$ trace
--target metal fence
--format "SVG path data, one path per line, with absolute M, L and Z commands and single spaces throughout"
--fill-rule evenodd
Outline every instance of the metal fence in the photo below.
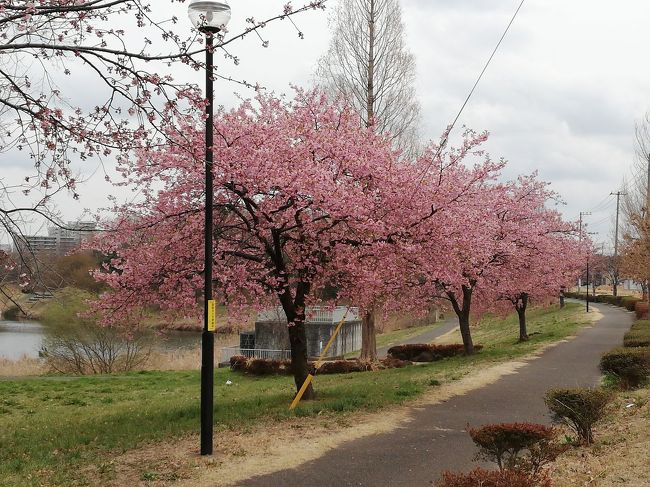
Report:
M 243 349 L 239 347 L 224 347 L 221 352 L 221 362 L 228 362 L 232 356 L 241 355 L 251 358 L 255 358 L 275 360 L 291 359 L 291 351 L 289 350 L 252 349 Z
M 339 306 L 335 307 L 317 306 L 308 306 L 306 310 L 306 323 L 337 323 L 343 319 L 347 322 L 360 320 L 358 307 L 353 307 Z M 264 322 L 277 322 L 286 323 L 287 319 L 282 307 L 278 307 L 265 310 L 258 313 L 257 321 Z

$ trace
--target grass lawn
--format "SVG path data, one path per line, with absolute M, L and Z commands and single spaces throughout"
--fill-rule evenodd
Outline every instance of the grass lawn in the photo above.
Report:
M 433 329 L 442 325 L 443 321 L 435 323 L 421 326 L 411 327 L 386 333 L 378 334 L 376 338 L 377 344 L 377 348 L 381 348 L 400 344 L 404 341 Z
M 173 438 L 197 430 L 199 419 L 199 375 L 197 371 L 184 372 L 143 372 L 97 377 L 53 377 L 0 381 L 0 485 L 12 486 L 33 485 L 86 485 L 75 474 L 87 466 L 95 466 L 100 473 L 112 456 L 147 443 Z M 518 330 L 516 317 L 485 319 L 474 331 L 475 342 L 484 345 L 483 352 L 471 357 L 461 357 L 401 369 L 316 377 L 315 384 L 318 400 L 301 404 L 293 414 L 287 410 L 294 391 L 291 377 L 254 378 L 233 373 L 226 369 L 216 371 L 215 420 L 217 429 L 245 429 L 260 421 L 279 421 L 292 416 L 308 417 L 318 414 L 338 415 L 360 410 L 371 411 L 409 400 L 444 382 L 458 379 L 469 373 L 478 372 L 487 365 L 527 355 L 544 345 L 572 335 L 589 321 L 578 304 L 570 304 L 561 311 L 557 308 L 533 309 L 529 312 L 529 333 L 534 333 L 529 342 L 517 345 Z M 224 385 L 227 379 L 234 381 L 231 386 Z

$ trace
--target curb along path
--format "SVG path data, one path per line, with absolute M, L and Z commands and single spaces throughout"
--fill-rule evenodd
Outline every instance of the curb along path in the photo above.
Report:
M 285 470 L 239 482 L 237 486 L 256 487 L 305 486 L 341 487 L 346 486 L 429 486 L 431 480 L 438 479 L 443 470 L 469 470 L 479 465 L 472 461 L 476 450 L 465 429 L 467 424 L 477 426 L 490 423 L 527 421 L 549 423 L 550 419 L 543 401 L 543 395 L 549 388 L 560 387 L 596 386 L 600 379 L 598 365 L 601 355 L 622 342 L 623 335 L 629 328 L 633 320 L 632 313 L 608 305 L 598 304 L 593 307 L 604 315 L 594 326 L 581 330 L 576 338 L 553 347 L 523 367 L 515 374 L 504 376 L 494 383 L 441 403 L 413 410 L 411 421 L 392 432 L 370 436 L 349 442 L 297 468 Z

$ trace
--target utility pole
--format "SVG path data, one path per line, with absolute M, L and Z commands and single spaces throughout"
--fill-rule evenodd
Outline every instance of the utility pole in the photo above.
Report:
M 610 193 L 610 195 L 616 195 L 617 199 L 616 210 L 615 239 L 614 248 L 614 263 L 613 295 L 617 297 L 617 288 L 619 275 L 618 268 L 618 237 L 619 221 L 620 199 L 621 196 L 627 194 L 620 191 L 615 192 L 617 193 Z M 648 172 L 648 182 L 650 188 L 650 169 Z M 650 165 L 650 158 L 649 163 Z
M 586 276 L 586 312 L 589 312 L 589 253 L 587 253 Z M 591 212 L 580 212 L 579 224 L 580 234 L 580 239 L 582 239 L 583 216 L 587 216 L 591 215 Z

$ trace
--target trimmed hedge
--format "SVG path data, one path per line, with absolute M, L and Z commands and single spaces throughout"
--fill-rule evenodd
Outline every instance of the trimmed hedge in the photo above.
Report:
M 633 323 L 633 324 L 630 329 L 632 331 L 645 331 L 650 332 L 650 320 L 638 320 Z
M 491 471 L 480 468 L 476 468 L 470 472 L 466 473 L 444 472 L 440 481 L 433 483 L 434 487 L 551 487 L 551 480 L 545 475 L 534 476 L 524 472 L 508 469 L 503 470 Z
M 647 302 L 644 302 L 640 301 L 635 303 L 635 310 L 636 318 L 638 319 L 642 319 L 647 317 L 650 310 L 650 307 Z
M 369 362 L 364 362 L 357 360 L 339 360 L 335 361 L 327 361 L 323 363 L 316 373 L 321 374 L 337 374 L 368 371 L 372 370 L 372 364 Z
M 635 311 L 636 305 L 638 302 L 643 301 L 639 298 L 638 298 L 630 296 L 623 296 L 621 302 L 621 306 L 626 308 L 629 311 Z
M 636 320 L 633 324 L 628 332 L 624 336 L 624 347 L 650 347 L 650 320 Z
M 650 320 L 637 320 L 631 327 L 629 331 L 624 336 L 624 347 L 650 347 Z
M 464 355 L 465 353 L 463 344 L 436 345 L 432 344 L 408 344 L 390 347 L 388 351 L 388 357 L 416 362 L 432 362 L 441 360 L 447 358 Z M 474 350 L 478 351 L 484 348 L 480 345 L 474 345 Z
M 556 438 L 557 432 L 554 428 L 539 424 L 531 423 L 504 423 L 500 424 L 490 424 L 477 428 L 473 428 L 468 431 L 473 441 L 480 450 L 477 458 L 495 462 L 502 471 L 504 468 L 517 469 L 522 463 L 521 455 L 525 452 L 531 454 L 535 446 L 544 443 L 548 444 Z
M 319 374 L 341 374 L 395 368 L 401 368 L 412 364 L 412 362 L 389 357 L 376 363 L 367 362 L 356 359 L 327 361 L 323 362 L 317 372 Z M 272 375 L 291 375 L 291 360 L 277 360 L 249 358 L 241 355 L 237 355 L 230 358 L 230 366 L 231 370 L 257 376 Z M 315 364 L 309 361 L 309 369 L 313 368 Z
M 611 351 L 602 356 L 600 363 L 600 368 L 602 372 L 617 376 L 621 381 L 621 385 L 626 388 L 635 388 L 646 382 L 650 373 L 650 348 L 619 348 Z
M 629 311 L 635 311 L 636 303 L 642 302 L 642 299 L 632 296 L 595 295 L 589 294 L 588 298 L 589 302 L 604 303 L 622 307 L 624 307 Z M 584 293 L 570 292 L 565 292 L 565 297 L 569 298 L 585 300 L 588 296 Z
M 564 389 L 552 389 L 547 392 L 544 399 L 547 406 L 552 413 L 554 421 L 566 424 L 574 430 L 583 443 L 590 445 L 593 441 L 593 425 L 604 416 L 607 404 L 611 401 L 612 397 L 611 393 L 602 389 L 590 389 L 586 388 Z

